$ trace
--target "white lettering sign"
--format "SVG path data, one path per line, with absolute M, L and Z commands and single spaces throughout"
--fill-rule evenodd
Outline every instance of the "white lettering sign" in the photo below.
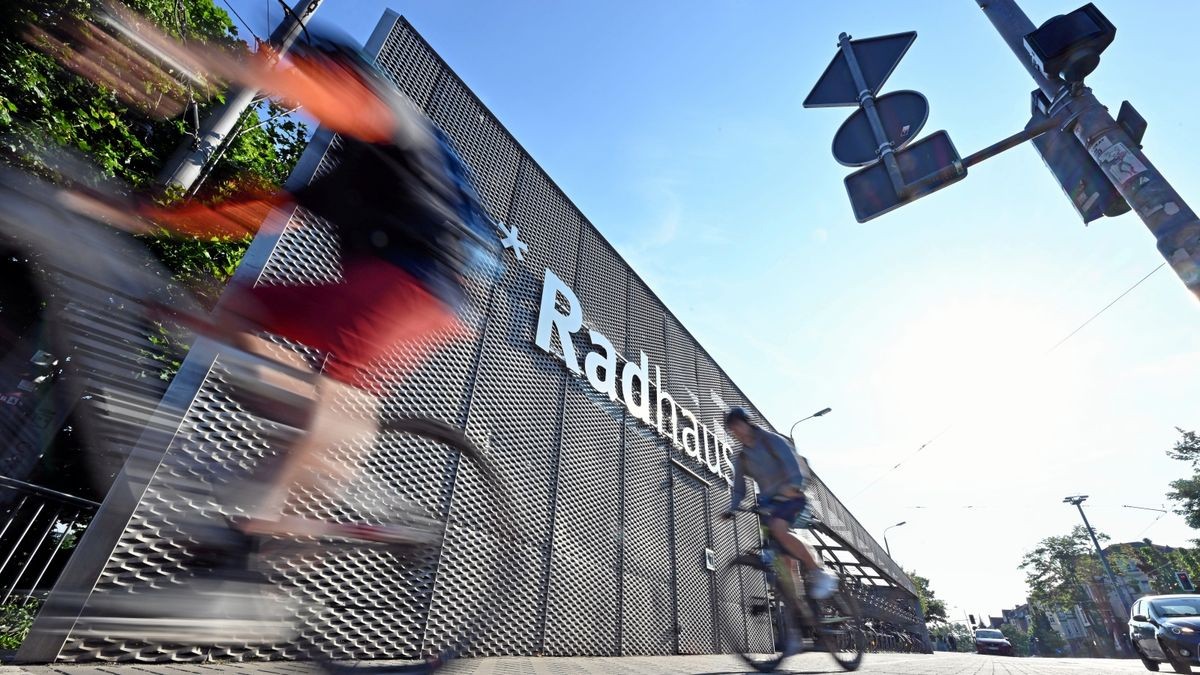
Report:
M 638 351 L 638 361 L 627 360 L 620 370 L 618 391 L 618 356 L 611 342 L 598 331 L 589 330 L 588 335 L 592 346 L 581 368 L 572 338 L 582 327 L 582 306 L 574 292 L 548 268 L 545 273 L 534 343 L 544 351 L 557 356 L 552 344 L 556 337 L 565 366 L 574 374 L 584 376 L 591 386 L 614 402 L 619 398 L 631 415 L 656 431 L 689 457 L 700 463 L 710 472 L 731 484 L 733 471 L 732 451 L 721 435 L 702 424 L 691 411 L 681 406 L 662 386 L 662 372 L 660 366 L 654 365 L 655 396 L 650 395 L 650 364 L 645 353 Z M 716 393 L 709 393 L 714 400 L 720 400 Z

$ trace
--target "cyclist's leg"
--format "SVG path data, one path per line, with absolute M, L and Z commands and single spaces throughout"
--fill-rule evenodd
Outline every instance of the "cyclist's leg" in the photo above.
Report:
M 378 259 L 348 261 L 342 282 L 325 286 L 289 287 L 285 290 L 253 289 L 262 298 L 269 294 L 272 313 L 263 329 L 301 342 L 330 354 L 324 373 L 314 389 L 313 412 L 304 435 L 267 477 L 252 519 L 246 527 L 261 532 L 289 526 L 279 517 L 292 487 L 313 485 L 322 474 L 346 481 L 355 475 L 358 463 L 348 454 L 355 447 L 365 447 L 362 438 L 377 433 L 378 401 L 386 380 L 402 376 L 431 349 L 456 334 L 457 320 L 451 310 L 404 270 Z M 386 377 L 377 372 L 384 357 L 390 357 Z M 342 450 L 336 460 L 330 451 L 335 446 Z
M 768 528 L 771 534 L 788 555 L 800 562 L 805 571 L 824 568 L 813 548 L 790 532 L 791 523 L 781 518 L 771 517 L 768 521 Z
M 378 399 L 370 393 L 327 376 L 321 376 L 315 386 L 313 408 L 305 434 L 298 439 L 266 476 L 250 512 L 250 516 L 239 525 L 243 531 L 253 534 L 284 534 L 297 531 L 296 520 L 282 515 L 292 488 L 316 487 L 322 480 L 345 481 L 353 477 L 359 464 L 355 450 L 365 444 L 355 442 L 372 436 L 378 432 Z M 336 458 L 330 451 L 334 446 L 340 448 Z

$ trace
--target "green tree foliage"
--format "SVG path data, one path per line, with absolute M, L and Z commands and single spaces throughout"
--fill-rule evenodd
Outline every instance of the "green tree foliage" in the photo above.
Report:
M 156 192 L 155 177 L 177 145 L 192 133 L 191 115 L 179 115 L 172 119 L 157 120 L 121 102 L 113 92 L 62 68 L 53 58 L 31 47 L 26 37 L 32 25 L 50 32 L 74 18 L 88 16 L 97 4 L 97 0 L 20 0 L 0 4 L 0 88 L 0 145 L 8 162 L 37 154 L 44 144 L 62 147 L 84 155 L 105 174 L 147 195 Z M 265 102 L 245 113 L 236 136 L 228 145 L 196 197 L 203 200 L 221 199 L 243 189 L 270 189 L 283 183 L 303 148 L 307 129 Z M 180 280 L 194 287 L 203 303 L 211 304 L 245 252 L 249 239 L 219 241 L 161 237 L 151 246 Z M 126 6 L 157 23 L 161 29 L 186 41 L 204 43 L 239 53 L 246 49 L 228 15 L 210 0 L 126 0 Z M 197 101 L 201 118 L 222 100 Z
M 1096 641 L 1107 652 L 1113 651 L 1112 639 L 1104 626 L 1101 610 L 1086 591 L 1086 585 L 1094 579 L 1103 578 L 1105 574 L 1086 529 L 1080 524 L 1069 535 L 1047 537 L 1025 555 L 1019 567 L 1026 572 L 1026 581 L 1030 590 L 1030 601 L 1047 610 L 1068 610 L 1078 605 L 1088 616 Z M 1116 551 L 1108 556 L 1115 573 L 1124 567 L 1126 558 Z M 1107 535 L 1096 533 L 1097 539 L 1103 543 L 1109 539 Z
M 1191 463 L 1193 476 L 1173 481 L 1169 484 L 1171 489 L 1167 494 L 1168 499 L 1177 503 L 1176 513 L 1183 516 L 1188 524 L 1193 528 L 1200 529 L 1200 437 L 1193 431 L 1186 431 L 1176 427 L 1181 436 L 1172 449 L 1166 452 L 1173 459 Z
M 905 570 L 916 588 L 919 602 L 927 624 L 943 623 L 947 621 L 947 609 L 944 601 L 935 597 L 935 593 L 931 590 L 929 579 L 919 575 L 910 570 Z
M 1089 601 L 1084 588 L 1084 581 L 1103 572 L 1093 552 L 1093 546 L 1085 528 L 1077 525 L 1069 535 L 1047 537 L 1023 557 L 1020 568 L 1025 571 L 1031 599 L 1035 604 L 1050 609 L 1067 610 L 1077 604 L 1086 605 Z M 1098 538 L 1103 542 L 1109 537 L 1099 533 Z
M 1030 654 L 1029 647 L 1029 633 L 1021 630 L 1016 624 L 1005 623 L 1000 628 L 1001 632 L 1008 638 L 1013 647 L 1016 654 L 1020 656 L 1026 656 Z
M 1027 643 L 1031 653 L 1043 656 L 1048 656 L 1056 654 L 1067 645 L 1061 635 L 1052 628 L 1048 615 L 1035 607 L 1031 607 L 1030 620 Z

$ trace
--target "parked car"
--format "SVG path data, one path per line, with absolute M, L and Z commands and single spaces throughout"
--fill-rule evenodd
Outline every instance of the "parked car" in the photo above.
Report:
M 1130 641 L 1146 668 L 1152 671 L 1158 671 L 1161 663 L 1167 663 L 1178 673 L 1191 673 L 1191 665 L 1200 665 L 1200 594 L 1146 596 L 1133 603 L 1129 625 Z
M 1012 644 L 1004 635 L 1000 630 L 992 629 L 975 629 L 975 643 L 977 653 L 984 654 L 994 654 L 1012 656 L 1015 654 Z

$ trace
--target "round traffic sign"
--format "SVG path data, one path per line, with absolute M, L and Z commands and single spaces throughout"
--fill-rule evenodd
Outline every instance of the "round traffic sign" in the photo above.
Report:
M 875 97 L 875 107 L 879 115 L 886 138 L 897 151 L 917 136 L 927 120 L 929 111 L 928 101 L 921 93 L 909 90 L 902 90 Z M 863 166 L 879 160 L 877 150 L 880 145 L 873 132 L 864 109 L 859 108 L 842 125 L 834 137 L 832 148 L 835 159 L 845 166 Z

